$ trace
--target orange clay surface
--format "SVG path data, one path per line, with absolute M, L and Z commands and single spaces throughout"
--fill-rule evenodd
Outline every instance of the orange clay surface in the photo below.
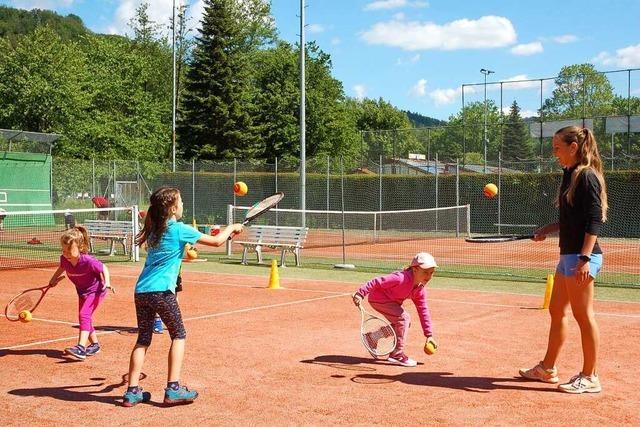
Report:
M 155 335 L 144 366 L 141 385 L 152 394 L 152 401 L 129 409 L 121 406 L 130 351 L 136 339 L 133 287 L 141 265 L 120 265 L 111 266 L 112 281 L 118 293 L 108 295 L 94 317 L 103 351 L 81 363 L 65 358 L 62 350 L 77 343 L 77 299 L 74 288 L 67 279 L 49 293 L 28 324 L 0 319 L 0 418 L 2 426 L 52 426 L 81 424 L 94 426 L 195 424 L 202 425 L 521 425 L 640 425 L 638 358 L 640 351 L 640 304 L 598 301 L 595 306 L 602 336 L 599 372 L 604 391 L 599 394 L 578 396 L 559 393 L 553 385 L 526 381 L 517 377 L 517 368 L 535 365 L 543 356 L 549 323 L 548 314 L 540 309 L 541 296 L 485 292 L 429 289 L 429 298 L 439 349 L 434 356 L 423 354 L 424 339 L 412 304 L 406 305 L 414 321 L 409 333 L 407 353 L 419 361 L 418 367 L 406 368 L 371 359 L 359 342 L 359 314 L 348 295 L 358 286 L 352 283 L 281 278 L 281 290 L 266 290 L 268 271 L 264 276 L 232 275 L 190 271 L 190 265 L 183 266 L 184 289 L 179 298 L 188 334 L 182 381 L 202 394 L 193 405 L 167 407 L 161 404 L 167 371 L 168 333 Z M 22 289 L 45 284 L 53 269 L 0 271 L 0 299 L 3 305 Z M 560 378 L 567 379 L 581 369 L 581 355 L 577 325 L 571 321 L 566 345 L 559 361 Z

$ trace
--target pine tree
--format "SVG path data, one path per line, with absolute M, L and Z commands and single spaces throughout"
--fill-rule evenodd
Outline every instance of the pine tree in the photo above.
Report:
M 191 66 L 187 74 L 181 108 L 181 115 L 177 130 L 180 146 L 186 157 L 194 157 L 208 159 L 242 157 L 256 157 L 263 148 L 258 144 L 251 118 L 251 96 L 248 87 L 250 69 L 248 65 L 246 34 L 241 27 L 236 0 L 205 0 L 204 12 L 201 23 L 200 35 L 196 37 Z
M 527 125 L 520 115 L 520 108 L 515 100 L 511 106 L 509 115 L 504 126 L 504 131 L 502 153 L 502 158 L 505 160 L 527 159 L 532 157 L 532 148 Z

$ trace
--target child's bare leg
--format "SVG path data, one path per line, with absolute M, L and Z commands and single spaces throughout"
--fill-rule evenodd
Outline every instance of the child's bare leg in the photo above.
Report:
M 181 369 L 184 357 L 185 347 L 185 339 L 173 339 L 168 358 L 168 377 L 167 382 L 175 382 L 179 381 L 181 373 Z
M 148 347 L 136 344 L 131 354 L 130 359 L 129 375 L 128 379 L 129 383 L 129 387 L 135 387 L 139 385 L 139 380 L 142 370 L 143 365 Z
M 89 338 L 89 337 L 91 333 L 90 331 L 82 330 L 79 333 L 79 337 L 78 344 L 81 345 L 86 348 L 88 344 Z M 93 334 L 95 335 L 95 331 Z

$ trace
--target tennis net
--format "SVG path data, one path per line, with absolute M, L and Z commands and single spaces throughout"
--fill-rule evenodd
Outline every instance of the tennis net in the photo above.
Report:
M 273 209 L 257 219 L 252 225 L 258 224 L 276 226 L 305 226 L 310 229 L 304 247 L 305 258 L 312 257 L 317 263 L 332 264 L 338 262 L 345 257 L 352 262 L 357 262 L 359 266 L 370 264 L 378 266 L 381 259 L 397 264 L 406 262 L 419 251 L 429 251 L 438 241 L 462 240 L 470 235 L 470 206 L 465 205 L 439 208 L 385 211 L 351 211 L 311 210 L 287 209 Z M 228 218 L 229 222 L 242 222 L 249 207 L 228 205 Z
M 76 225 L 81 225 L 87 228 L 90 239 L 91 254 L 102 260 L 117 261 L 131 261 L 138 260 L 139 252 L 133 241 L 139 227 L 137 206 L 113 208 L 27 211 L 0 212 L 0 269 L 44 267 L 58 265 L 61 253 L 60 238 L 65 230 Z

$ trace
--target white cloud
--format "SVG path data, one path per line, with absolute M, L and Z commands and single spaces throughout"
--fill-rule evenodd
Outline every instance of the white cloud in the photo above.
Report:
M 438 106 L 451 104 L 456 101 L 461 101 L 462 91 L 462 86 L 455 88 L 441 88 L 434 90 L 429 93 L 429 96 L 434 102 Z M 465 86 L 464 89 L 466 95 L 472 94 L 478 91 L 472 86 Z
M 426 79 L 420 79 L 410 90 L 410 95 L 416 97 L 423 97 L 426 95 L 426 91 L 427 83 Z
M 391 21 L 378 23 L 360 35 L 366 43 L 397 47 L 408 51 L 433 49 L 446 50 L 469 49 L 482 49 L 502 47 L 514 44 L 517 38 L 516 32 L 510 20 L 506 18 L 497 16 L 484 16 L 476 20 L 466 19 L 457 20 L 442 25 L 430 22 L 405 21 L 404 19 L 396 19 Z
M 640 66 L 640 44 L 629 46 L 616 50 L 615 55 L 605 51 L 598 54 L 593 60 L 594 61 L 608 66 L 625 67 L 636 67 Z
M 339 37 L 335 37 L 331 39 L 331 45 L 336 46 L 336 45 L 340 45 L 342 42 L 340 38 Z
M 60 8 L 68 8 L 72 6 L 75 0 L 13 0 L 9 2 L 13 7 L 27 10 L 36 9 L 47 9 L 52 10 Z
M 520 117 L 525 118 L 532 117 L 536 117 L 538 116 L 538 112 L 534 110 L 520 110 Z M 511 106 L 504 106 L 502 110 L 503 114 L 505 115 L 509 115 L 510 113 Z
M 355 98 L 359 100 L 363 100 L 367 95 L 367 89 L 365 85 L 361 84 L 358 84 L 352 87 L 355 94 Z
M 135 15 L 136 8 L 139 7 L 143 0 L 118 0 L 119 4 L 116 10 L 113 22 L 108 25 L 107 32 L 114 34 L 123 34 L 130 33 L 129 22 Z M 147 12 L 150 19 L 160 26 L 160 31 L 168 35 L 170 22 L 172 15 L 172 8 L 173 0 L 154 0 L 148 2 L 148 7 Z M 187 12 L 190 27 L 198 27 L 204 11 L 204 0 L 198 0 L 189 5 Z M 184 2 L 181 0 L 176 0 L 176 10 Z
M 540 84 L 539 80 L 532 80 L 525 74 L 520 74 L 503 80 L 503 86 L 504 90 L 515 90 L 536 88 L 540 88 Z
M 519 44 L 515 46 L 510 49 L 511 53 L 515 55 L 528 56 L 543 52 L 544 48 L 541 42 L 536 41 L 531 43 L 523 44 Z
M 564 35 L 556 36 L 552 38 L 553 41 L 557 43 L 563 44 L 575 42 L 578 40 L 578 37 L 574 35 L 570 34 L 566 34 Z
M 325 27 L 320 24 L 310 24 L 307 28 L 308 32 L 311 33 L 321 33 L 325 31 Z
M 367 4 L 364 8 L 365 11 L 380 10 L 384 10 L 400 8 L 404 7 L 425 8 L 429 6 L 429 3 L 426 1 L 419 1 L 397 0 L 378 0 Z

